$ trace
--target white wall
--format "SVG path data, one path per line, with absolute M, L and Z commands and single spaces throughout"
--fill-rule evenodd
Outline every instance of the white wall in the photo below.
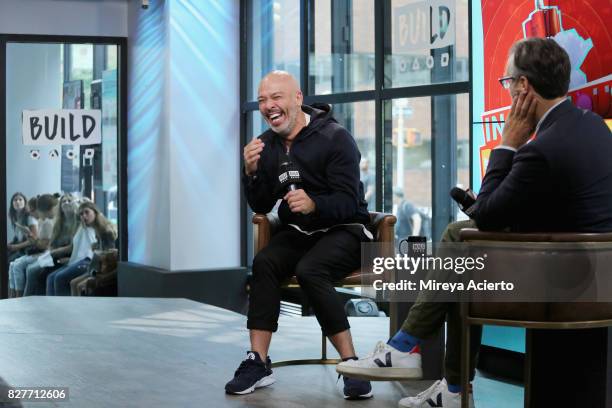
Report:
M 178 0 L 172 0 L 170 10 L 169 33 L 170 39 L 169 56 L 170 90 L 169 94 L 170 112 L 171 174 L 171 221 L 172 268 L 177 270 L 234 267 L 240 265 L 240 224 L 239 125 L 240 121 L 239 94 L 239 0 L 225 0 L 214 7 L 213 2 Z
M 60 192 L 61 162 L 59 158 L 49 159 L 50 146 L 36 147 L 42 154 L 39 160 L 32 160 L 29 155 L 32 147 L 23 145 L 21 135 L 21 111 L 47 108 L 60 109 L 62 101 L 61 45 L 51 44 L 18 44 L 12 43 L 7 45 L 7 106 L 6 110 L 7 118 L 6 164 L 7 170 L 7 208 L 10 208 L 10 199 L 14 192 L 21 191 L 28 198 L 39 194 Z
M 217 2 L 182 0 L 152 0 L 150 10 L 144 11 L 135 5 L 130 5 L 129 14 L 130 74 L 128 187 L 129 197 L 130 261 L 175 270 L 226 268 L 240 266 L 239 85 L 239 0 Z
M 128 100 L 128 261 L 167 269 L 171 269 L 170 199 L 169 190 L 170 158 L 167 125 L 168 121 L 167 84 L 167 10 L 164 1 L 154 1 L 148 10 L 142 11 L 137 2 L 133 1 L 129 9 L 128 68 L 129 73 Z
M 77 35 L 84 36 L 115 36 L 126 37 L 128 32 L 127 23 L 128 0 L 0 0 L 0 33 L 11 34 Z M 138 1 L 129 0 L 133 3 Z

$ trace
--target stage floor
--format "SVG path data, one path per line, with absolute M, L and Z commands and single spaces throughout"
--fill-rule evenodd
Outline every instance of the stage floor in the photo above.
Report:
M 184 299 L 52 297 L 28 297 L 0 301 L 0 376 L 14 387 L 69 387 L 70 401 L 59 403 L 42 402 L 24 403 L 24 407 L 44 408 L 49 407 L 215 407 L 395 407 L 401 397 L 423 391 L 432 381 L 405 382 L 401 383 L 379 382 L 373 383 L 375 398 L 365 401 L 345 401 L 333 366 L 305 366 L 283 367 L 274 370 L 276 384 L 246 396 L 229 396 L 224 393 L 224 385 L 231 377 L 248 348 L 248 336 L 244 316 L 226 310 Z M 320 330 L 314 318 L 281 316 L 279 332 L 273 338 L 270 354 L 273 361 L 290 358 L 311 358 L 320 355 Z M 475 385 L 477 407 L 514 407 L 522 405 L 522 391 L 520 387 L 478 378 Z M 388 318 L 350 318 L 357 353 L 364 355 L 371 351 L 377 340 L 387 339 Z M 335 358 L 335 352 L 330 347 L 328 355 Z

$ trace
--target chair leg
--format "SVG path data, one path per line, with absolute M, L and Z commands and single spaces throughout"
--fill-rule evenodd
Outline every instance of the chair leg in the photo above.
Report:
M 461 365 L 461 384 L 462 388 L 461 399 L 461 408 L 469 408 L 469 395 L 470 357 L 470 326 L 466 318 L 462 325 L 462 342 Z
M 334 365 L 340 363 L 342 359 L 328 359 L 327 354 L 327 338 L 322 332 L 321 347 L 321 359 L 305 359 L 287 360 L 279 361 L 272 363 L 272 367 L 275 368 L 286 366 L 299 365 L 320 364 L 325 365 Z
M 322 360 L 326 360 L 327 358 L 327 346 L 326 341 L 327 339 L 324 333 L 322 333 L 322 341 L 321 358 Z
M 393 337 L 398 330 L 398 324 L 396 320 L 398 313 L 398 303 L 396 302 L 390 302 L 389 305 L 389 338 Z
M 531 408 L 531 388 L 532 358 L 533 336 L 533 329 L 526 329 L 525 357 L 524 368 L 524 408 Z

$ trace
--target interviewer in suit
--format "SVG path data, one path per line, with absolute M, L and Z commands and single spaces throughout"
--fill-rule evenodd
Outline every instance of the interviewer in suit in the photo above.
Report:
M 451 242 L 458 241 L 459 229 L 475 225 L 485 230 L 592 232 L 612 232 L 612 135 L 602 119 L 594 113 L 576 108 L 567 97 L 571 68 L 568 54 L 552 39 L 531 38 L 517 42 L 510 51 L 504 75 L 499 81 L 512 97 L 512 108 L 504 126 L 501 145 L 493 150 L 476 203 L 466 211 L 473 220 L 449 224 L 441 241 Z M 417 408 L 434 406 L 447 408 L 460 407 L 460 345 L 461 321 L 457 303 L 430 302 L 432 294 L 421 292 L 417 301 L 411 309 L 400 331 L 385 344 L 379 344 L 372 355 L 360 360 L 341 363 L 337 368 L 339 373 L 374 379 L 388 377 L 394 372 L 407 372 L 410 378 L 418 378 L 421 374 L 419 343 L 424 339 L 432 336 L 448 321 L 444 379 L 417 396 L 402 399 L 399 406 Z M 480 326 L 472 326 L 472 355 L 470 361 L 474 364 L 482 330 Z M 471 379 L 475 368 L 471 366 Z M 528 143 L 534 133 L 536 138 Z

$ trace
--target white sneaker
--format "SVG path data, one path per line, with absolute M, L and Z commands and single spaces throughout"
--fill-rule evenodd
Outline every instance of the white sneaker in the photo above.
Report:
M 381 341 L 377 343 L 373 352 L 362 359 L 356 360 L 350 360 L 337 364 L 336 371 L 341 374 L 354 378 L 368 380 L 389 380 L 418 379 L 422 378 L 421 357 L 418 345 L 411 352 L 402 352 Z
M 435 382 L 431 387 L 414 397 L 409 397 L 401 399 L 398 404 L 400 407 L 409 408 L 431 408 L 435 407 L 444 408 L 461 408 L 461 393 L 451 393 L 448 389 L 446 378 Z M 474 404 L 472 394 L 470 394 L 469 406 L 474 408 Z

